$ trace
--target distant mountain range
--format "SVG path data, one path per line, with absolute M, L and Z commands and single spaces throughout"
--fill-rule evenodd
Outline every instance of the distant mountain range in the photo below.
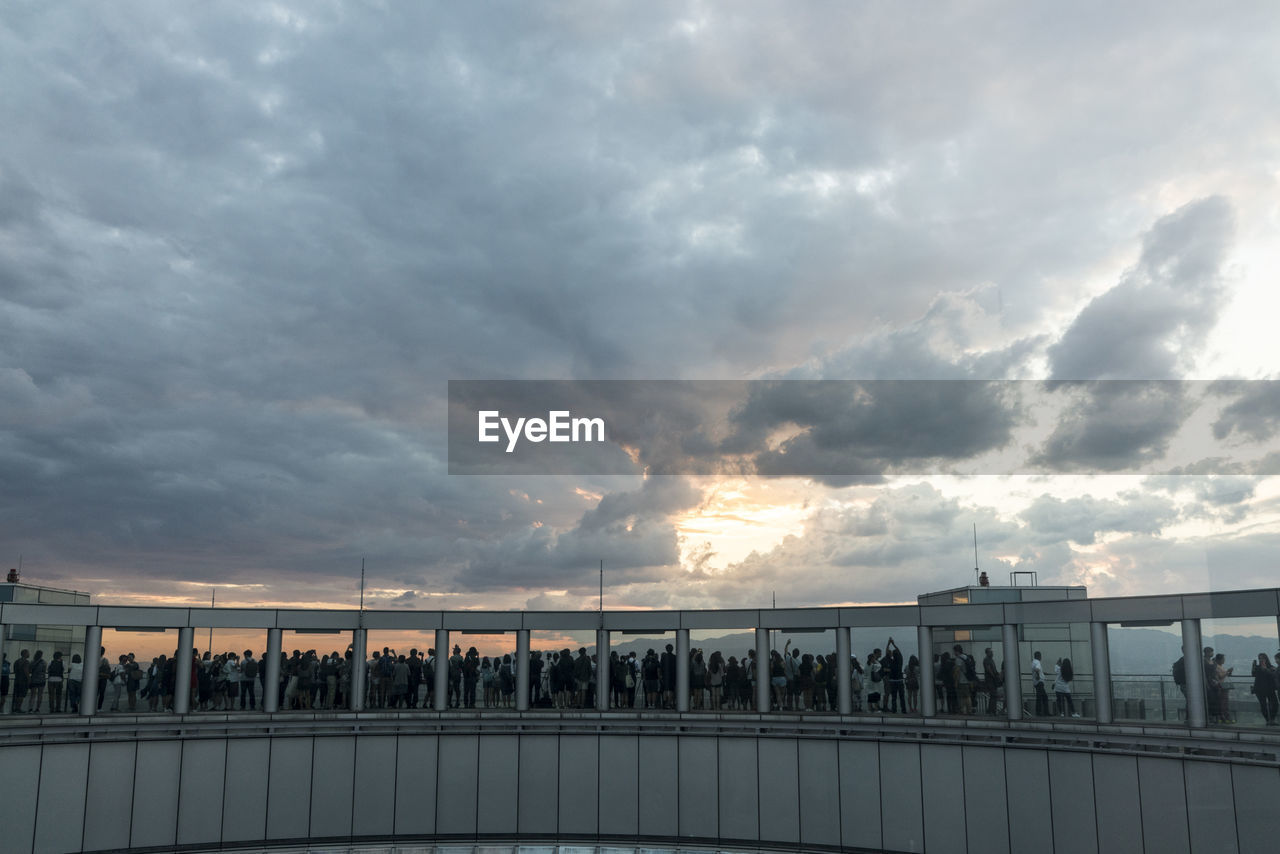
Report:
M 1180 635 L 1157 629 L 1143 628 L 1113 628 L 1109 635 L 1113 674 L 1170 674 L 1172 663 L 1182 655 Z M 1237 676 L 1247 676 L 1260 651 L 1273 656 L 1280 647 L 1275 637 L 1226 635 L 1220 634 L 1206 640 L 1225 656 L 1228 666 L 1234 667 Z M 710 653 L 718 649 L 727 659 L 730 655 L 740 657 L 755 646 L 754 632 L 738 632 L 712 638 L 692 641 L 691 645 Z M 804 652 L 827 654 L 835 647 L 831 634 L 823 635 L 779 632 L 776 637 L 780 646 L 790 639 Z M 888 632 L 882 629 L 856 629 L 852 631 L 853 653 L 863 660 L 872 649 L 884 647 Z M 674 643 L 674 636 L 664 640 L 645 638 L 612 643 L 611 649 L 624 653 L 635 651 L 641 658 L 650 647 L 660 653 L 667 643 Z M 916 637 L 914 629 L 909 629 L 896 638 L 906 656 L 916 653 Z

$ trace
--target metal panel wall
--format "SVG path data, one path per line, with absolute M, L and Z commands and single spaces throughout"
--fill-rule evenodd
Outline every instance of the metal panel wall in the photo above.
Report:
M 838 753 L 838 742 L 834 740 L 803 740 L 799 742 L 800 824 L 801 842 L 805 845 L 839 846 L 841 841 L 840 780 Z
M 307 837 L 310 826 L 310 785 L 299 782 L 311 780 L 313 738 L 272 738 L 268 782 L 266 835 L 268 839 L 290 839 Z
M 1138 780 L 1140 791 L 1143 842 L 1146 851 L 1164 854 L 1191 854 L 1186 811 L 1186 794 L 1182 761 L 1173 759 L 1138 757 Z
M 179 794 L 176 782 L 180 779 L 182 743 L 176 741 L 138 742 L 133 785 L 134 789 L 130 843 L 132 847 L 160 846 L 172 846 L 176 839 L 178 799 Z
M 719 832 L 718 821 L 717 739 L 710 737 L 680 737 L 678 763 L 679 835 L 683 837 L 716 838 Z
M 639 751 L 639 833 L 643 835 L 660 836 L 674 836 L 679 833 L 678 768 L 679 749 L 676 736 L 645 736 L 643 749 Z
M 473 735 L 441 735 L 439 745 L 437 792 L 437 833 L 472 835 L 476 832 L 477 821 L 478 767 L 479 736 Z
M 394 825 L 398 773 L 397 762 L 397 739 L 393 736 L 363 736 L 356 739 L 355 750 L 355 768 L 351 829 L 352 835 L 385 835 Z
M 1223 831 L 1234 827 L 1235 813 L 1232 801 L 1232 777 L 1230 767 L 1223 764 L 1188 760 L 1184 765 L 1187 797 L 1187 814 L 1192 852 L 1210 851 L 1216 854 L 1238 854 L 1236 834 Z
M 1092 763 L 1089 754 L 1056 752 L 1048 753 L 1054 848 L 1055 854 L 1097 854 L 1097 838 Z
M 404 735 L 397 737 L 397 758 L 395 770 L 395 833 L 399 835 L 431 834 L 435 831 L 438 744 L 438 736 Z
M 551 783 L 559 778 L 559 758 L 558 735 L 526 735 L 521 737 L 519 747 L 519 765 L 520 795 L 518 807 L 518 825 L 520 835 L 552 834 L 556 832 L 558 821 L 558 786 Z
M 226 766 L 226 739 L 208 739 L 204 740 L 189 740 L 182 743 L 182 764 L 178 795 L 177 843 L 186 845 L 199 843 L 216 844 L 220 842 L 223 822 L 223 789 Z
M 558 823 L 559 832 L 565 834 L 598 834 L 599 766 L 599 745 L 597 736 L 566 735 L 559 738 L 559 782 Z
M 879 751 L 877 743 L 841 741 L 838 750 L 841 804 L 841 837 L 843 846 L 876 850 L 882 848 L 880 789 Z
M 939 745 L 922 745 L 920 758 L 921 768 L 927 770 L 921 777 L 921 792 L 924 818 L 925 848 L 930 854 L 964 854 L 968 847 L 966 820 L 963 754 L 961 746 Z
M 33 850 L 38 854 L 60 854 L 81 849 L 85 800 L 90 753 L 88 744 L 47 745 L 43 750 L 39 778 L 38 810 Z M 4 848 L 3 838 L 0 834 L 0 848 Z M 34 788 L 35 778 L 27 782 Z
M 921 766 L 920 747 L 914 744 L 880 743 L 879 772 L 881 791 L 881 829 L 884 847 L 892 851 L 909 852 L 924 852 L 924 833 L 922 809 Z
M 229 785 L 225 785 L 222 822 L 222 838 L 225 843 L 265 839 L 271 742 L 266 739 L 232 739 L 227 742 L 225 779 Z
M 760 772 L 760 839 L 794 846 L 800 842 L 799 763 L 797 741 L 789 739 L 760 739 L 758 745 Z
M 722 839 L 756 840 L 760 838 L 760 819 L 762 802 L 759 789 L 760 768 L 757 750 L 758 739 L 749 738 L 720 738 L 718 750 L 719 808 L 718 820 L 719 834 Z M 768 809 L 772 809 L 773 804 L 767 804 Z
M 971 850 L 992 854 L 1010 854 L 1009 832 L 1010 815 L 1007 802 L 1006 773 L 1002 749 L 977 746 L 963 746 L 965 818 L 967 839 Z
M 1009 845 L 1012 852 L 1052 850 L 1054 834 L 1047 751 L 1035 750 L 1004 750 L 1006 787 L 1008 794 L 1008 813 L 1011 818 L 1009 833 Z
M 639 769 L 640 737 L 633 736 L 602 735 L 599 740 L 600 762 L 599 818 L 601 834 L 634 835 L 638 833 Z
M 517 829 L 519 786 L 519 737 L 514 735 L 488 735 L 481 739 L 479 747 L 478 792 L 478 829 L 480 833 L 494 833 L 515 834 Z
M 313 748 L 310 791 L 310 836 L 317 838 L 350 836 L 352 828 L 356 738 L 352 736 L 316 737 Z
M 87 793 L 91 793 L 84 805 L 84 839 L 86 847 L 93 845 L 102 849 L 125 848 L 129 846 L 134 786 L 123 782 L 134 780 L 137 742 L 99 742 L 90 747 Z
M 0 825 L 6 845 L 6 854 L 26 854 L 33 849 L 38 789 L 33 783 L 39 779 L 41 762 L 41 747 L 37 745 L 4 748 L 3 772 L 0 776 Z
M 1236 765 L 1231 767 L 1235 805 L 1237 837 L 1241 854 L 1262 854 L 1276 851 L 1280 844 L 1280 769 L 1255 766 Z
M 1097 842 L 1100 854 L 1124 854 L 1142 850 L 1144 844 L 1141 819 L 1142 813 L 1138 785 L 1137 761 L 1135 757 L 1098 755 L 1093 757 L 1094 790 L 1096 797 Z

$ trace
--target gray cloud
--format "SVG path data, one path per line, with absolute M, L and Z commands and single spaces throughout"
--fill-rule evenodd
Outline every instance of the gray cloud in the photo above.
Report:
M 229 4 L 181 10 L 145 2 L 107 9 L 17 5 L 0 22 L 6 84 L 0 92 L 0 539 L 39 576 L 180 596 L 183 583 L 218 578 L 273 584 L 262 596 L 348 595 L 362 553 L 375 576 L 425 593 L 470 589 L 484 573 L 506 585 L 572 586 L 602 553 L 660 586 L 681 556 L 668 518 L 688 495 L 630 511 L 635 484 L 606 479 L 448 478 L 444 465 L 444 382 L 451 378 L 739 378 L 811 372 L 812 378 L 997 378 L 1026 376 L 1096 273 L 1190 185 L 1230 194 L 1242 220 L 1272 193 L 1267 170 L 1279 132 L 1274 90 L 1255 70 L 1272 60 L 1277 27 L 1266 3 L 1205 10 L 1143 6 L 1082 12 L 1050 33 L 1038 12 L 1020 7 L 913 14 L 854 8 L 811 14 L 782 3 L 740 11 L 659 6 L 344 9 L 302 4 Z M 1175 214 L 1147 239 L 1141 261 L 1116 292 L 1087 307 L 1050 355 L 1053 377 L 1143 376 L 1159 367 L 1181 372 L 1222 304 L 1214 259 L 1229 245 L 1228 218 L 1209 201 Z M 788 451 L 823 458 L 827 434 L 851 416 L 876 465 L 903 456 L 869 420 L 838 408 L 814 413 L 811 434 Z M 997 408 L 941 455 L 998 446 L 1008 411 Z M 1060 452 L 1064 461 L 1122 453 L 1086 436 Z M 1159 448 L 1158 436 L 1130 442 L 1134 454 Z M 673 447 L 663 453 L 702 457 L 705 447 Z

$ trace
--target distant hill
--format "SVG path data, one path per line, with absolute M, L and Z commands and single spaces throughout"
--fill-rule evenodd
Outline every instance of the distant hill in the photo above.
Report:
M 1174 661 L 1181 656 L 1181 636 L 1167 631 L 1147 628 L 1113 628 L 1110 633 L 1110 648 L 1113 674 L 1169 674 Z M 1220 635 L 1207 639 L 1215 650 L 1226 655 L 1227 665 L 1235 668 L 1236 674 L 1247 675 L 1259 652 L 1274 654 L 1279 648 L 1276 637 Z M 719 649 L 726 656 L 741 656 L 755 645 L 754 632 L 739 632 L 692 642 L 692 646 L 711 652 Z M 825 654 L 834 650 L 833 634 L 806 634 L 781 632 L 777 634 L 779 646 L 790 637 L 801 651 Z M 888 635 L 887 630 L 854 628 L 852 632 L 852 651 L 862 660 L 873 648 L 883 648 Z M 641 658 L 650 647 L 661 653 L 666 643 L 674 643 L 674 637 L 661 641 L 655 637 L 626 640 L 614 634 L 612 648 L 624 653 L 635 651 Z M 913 629 L 895 638 L 906 656 L 916 653 L 916 636 Z

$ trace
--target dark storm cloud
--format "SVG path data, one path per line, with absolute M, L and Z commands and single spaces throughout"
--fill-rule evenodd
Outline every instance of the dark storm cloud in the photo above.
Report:
M 189 7 L 138 3 L 82 7 L 9 5 L 0 23 L 0 470 L 0 538 L 49 572 L 93 566 L 139 584 L 225 573 L 347 578 L 359 555 L 408 586 L 457 584 L 468 567 L 498 566 L 516 586 L 522 559 L 546 568 L 529 583 L 561 584 L 611 547 L 621 567 L 671 560 L 673 537 L 657 510 L 628 525 L 582 516 L 591 505 L 574 488 L 615 496 L 616 480 L 449 479 L 444 473 L 445 381 L 451 378 L 665 378 L 775 376 L 812 362 L 819 378 L 1001 378 L 1022 375 L 1099 260 L 1128 252 L 1131 234 L 1164 210 L 1148 202 L 1184 174 L 1221 170 L 1235 177 L 1276 139 L 1274 92 L 1253 70 L 1272 58 L 1276 29 L 1265 4 L 1201 11 L 1137 5 L 1046 23 L 1041 12 L 1016 5 L 983 16 L 968 10 L 829 9 L 813 15 L 786 3 L 743 10 L 658 6 L 360 7 L 246 3 Z M 1081 363 L 1107 330 L 1094 311 L 1054 351 L 1054 370 Z M 820 411 L 790 453 L 820 455 L 845 414 Z M 1007 412 L 996 411 L 943 450 L 993 447 Z M 655 448 L 655 459 L 717 460 L 711 442 Z M 897 459 L 865 421 L 861 425 L 875 466 Z M 655 407 L 663 418 L 702 418 L 702 401 Z M 1135 345 L 1135 365 L 1161 362 L 1155 331 Z M 1198 342 L 1203 326 L 1194 317 L 1170 340 Z M 984 311 L 968 315 L 949 294 L 973 293 Z M 1153 240 L 1150 255 L 1182 256 Z M 1196 307 L 1179 292 L 1176 313 Z M 894 401 L 886 417 L 913 412 Z
M 804 383 L 783 381 L 753 385 L 750 398 L 731 416 L 736 431 L 729 444 L 750 442 L 758 471 L 763 474 L 880 475 L 896 466 L 920 467 L 967 459 L 1007 444 L 1020 414 L 1013 385 L 972 381 L 909 381 Z M 782 440 L 775 449 L 760 450 L 774 430 L 797 428 L 800 434 Z
M 1049 383 L 1047 389 L 1050 395 L 1070 395 L 1075 401 L 1031 461 L 1059 471 L 1132 471 L 1160 461 L 1165 455 L 1171 439 L 1195 407 L 1185 382 L 1105 382 L 1101 383 Z
M 1224 440 L 1237 433 L 1242 438 L 1261 442 L 1271 439 L 1280 429 L 1280 382 L 1235 382 L 1225 381 L 1214 384 L 1212 391 L 1223 394 L 1233 394 L 1237 398 L 1226 406 L 1213 426 L 1213 434 L 1216 439 Z
M 1217 318 L 1224 296 L 1221 269 L 1234 237 L 1234 215 L 1228 200 L 1213 196 L 1190 204 L 1158 221 L 1144 237 L 1142 255 L 1137 265 L 1114 287 L 1090 302 L 1079 314 L 1059 341 L 1049 348 L 1052 378 L 1067 380 L 1128 379 L 1170 379 L 1183 375 Z

